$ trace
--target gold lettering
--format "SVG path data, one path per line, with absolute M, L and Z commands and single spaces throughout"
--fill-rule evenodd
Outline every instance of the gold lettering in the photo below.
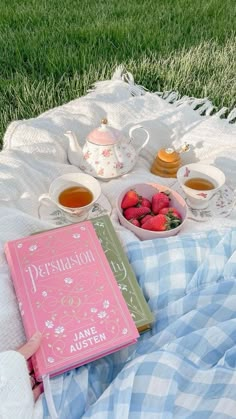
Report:
M 74 297 L 71 295 L 67 295 L 63 297 L 62 296 L 61 303 L 64 306 L 74 306 L 78 307 L 80 305 L 81 301 L 79 297 L 77 296 L 78 297 Z

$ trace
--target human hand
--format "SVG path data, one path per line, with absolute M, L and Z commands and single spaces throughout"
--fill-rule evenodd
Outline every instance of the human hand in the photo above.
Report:
M 31 383 L 31 387 L 34 395 L 35 402 L 43 391 L 43 387 L 42 383 L 38 383 L 35 378 L 33 369 L 31 361 L 31 356 L 37 351 L 39 347 L 41 342 L 42 336 L 40 332 L 37 332 L 27 341 L 28 342 L 18 349 L 18 352 L 22 354 L 27 362 L 29 371 L 29 375 Z

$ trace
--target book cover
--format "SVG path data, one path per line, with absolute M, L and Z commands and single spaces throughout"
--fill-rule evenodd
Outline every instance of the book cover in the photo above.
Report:
M 44 232 L 31 236 L 7 242 L 5 246 L 5 252 L 11 273 L 27 338 L 28 338 L 38 329 L 43 335 L 41 346 L 32 360 L 37 380 L 41 380 L 46 375 L 53 376 L 82 365 L 120 349 L 135 342 L 139 334 L 104 252 L 91 221 L 85 221 L 79 223 Z
M 154 317 L 139 285 L 131 265 L 122 246 L 118 236 L 108 215 L 103 215 L 90 220 L 93 224 L 111 268 L 126 302 L 132 317 L 140 333 L 150 329 L 151 325 L 154 320 Z

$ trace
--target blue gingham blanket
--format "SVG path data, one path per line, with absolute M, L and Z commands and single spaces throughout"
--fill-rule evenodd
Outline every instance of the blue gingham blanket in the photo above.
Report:
M 141 242 L 137 241 L 127 244 L 126 251 L 148 302 L 155 315 L 155 320 L 152 330 L 142 335 L 137 344 L 89 364 L 64 374 L 51 380 L 51 384 L 54 401 L 59 417 L 64 419 L 93 418 L 99 419 L 196 418 L 210 418 L 219 419 L 236 417 L 236 229 L 228 229 L 221 232 L 217 231 L 206 232 Z M 44 399 L 44 417 L 48 418 L 47 406 Z

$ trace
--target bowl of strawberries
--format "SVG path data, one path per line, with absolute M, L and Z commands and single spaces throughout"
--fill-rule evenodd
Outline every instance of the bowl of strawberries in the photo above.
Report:
M 139 183 L 125 188 L 118 197 L 116 205 L 119 220 L 122 225 L 130 230 L 141 240 L 148 240 L 156 238 L 173 236 L 177 234 L 183 226 L 187 218 L 187 205 L 184 199 L 175 191 L 165 186 L 154 183 Z

